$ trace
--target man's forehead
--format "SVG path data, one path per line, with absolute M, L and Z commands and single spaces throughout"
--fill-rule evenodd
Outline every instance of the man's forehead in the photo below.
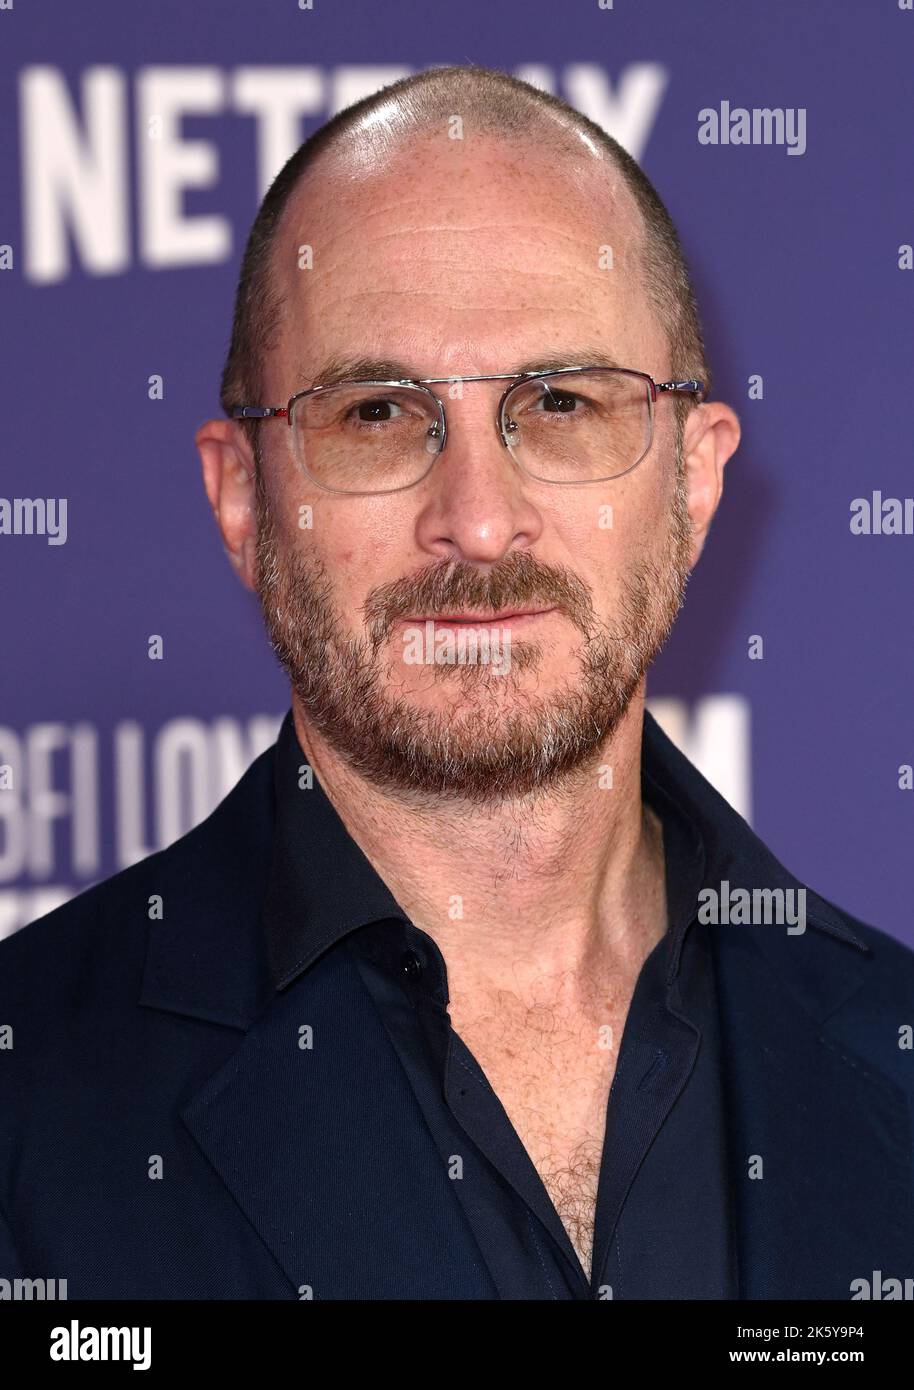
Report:
M 321 161 L 292 196 L 279 236 L 287 246 L 312 248 L 313 265 L 302 275 L 293 256 L 282 256 L 286 272 L 282 279 L 284 357 L 297 384 L 322 385 L 345 379 L 394 380 L 500 372 L 542 371 L 577 365 L 633 365 L 629 326 L 638 335 L 642 292 L 640 215 L 629 191 L 619 201 L 606 193 L 622 176 L 603 165 L 579 185 L 580 199 L 557 200 L 556 187 L 568 186 L 561 174 L 546 177 L 551 199 L 542 215 L 536 201 L 511 200 L 489 186 L 473 215 L 478 179 L 468 179 L 466 213 L 451 187 L 426 205 L 421 198 L 422 178 L 405 179 L 398 168 L 350 179 L 335 161 Z M 448 218 L 479 236 L 480 255 L 458 234 L 453 257 L 445 243 L 443 256 L 435 240 L 437 227 L 448 237 Z M 501 344 L 486 352 L 478 313 L 483 304 L 499 323 Z M 602 333 L 600 317 L 624 323 L 615 335 Z M 402 203 L 405 235 L 397 236 L 398 203 Z M 405 336 L 416 338 L 413 354 L 402 350 Z M 438 325 L 444 350 L 435 351 Z
M 607 158 L 583 152 L 574 157 L 535 138 L 506 141 L 490 135 L 452 142 L 443 134 L 423 133 L 384 147 L 373 160 L 353 159 L 347 145 L 322 154 L 302 176 L 290 195 L 283 220 L 288 231 L 311 228 L 322 239 L 340 247 L 349 241 L 357 248 L 364 242 L 367 222 L 380 220 L 428 230 L 451 225 L 484 233 L 489 228 L 501 237 L 513 227 L 520 231 L 526 222 L 559 228 L 580 228 L 581 239 L 592 245 L 595 228 L 610 233 L 619 245 L 641 237 L 643 222 L 638 205 L 620 170 Z

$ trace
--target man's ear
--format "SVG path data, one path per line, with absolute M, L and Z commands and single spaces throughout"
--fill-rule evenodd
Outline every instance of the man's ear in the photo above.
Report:
M 712 401 L 696 406 L 687 416 L 683 441 L 683 453 L 689 515 L 692 523 L 692 566 L 696 563 L 702 552 L 709 528 L 722 494 L 724 467 L 739 445 L 741 430 L 739 419 L 732 408 L 721 402 Z
M 222 419 L 211 419 L 201 425 L 195 435 L 195 442 L 200 456 L 205 489 L 219 529 L 227 556 L 245 586 L 254 590 L 254 567 L 256 548 L 255 463 L 249 441 L 236 422 Z

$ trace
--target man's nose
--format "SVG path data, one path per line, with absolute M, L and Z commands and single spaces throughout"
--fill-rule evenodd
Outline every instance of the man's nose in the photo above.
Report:
M 536 541 L 542 532 L 542 515 L 534 497 L 535 489 L 545 487 L 524 475 L 501 437 L 492 400 L 470 400 L 468 396 L 455 401 L 446 400 L 447 422 L 446 443 L 422 487 L 423 504 L 417 519 L 417 539 L 426 553 L 482 564 L 496 564 L 514 547 L 525 547 Z

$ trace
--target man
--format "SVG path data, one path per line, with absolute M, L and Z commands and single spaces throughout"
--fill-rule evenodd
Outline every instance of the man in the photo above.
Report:
M 289 676 L 293 703 L 280 735 L 208 821 L 180 841 L 26 929 L 0 948 L 0 1021 L 14 1031 L 0 1071 L 0 1271 L 66 1279 L 72 1297 L 406 1299 L 846 1298 L 874 1270 L 909 1276 L 914 1239 L 909 1062 L 898 1044 L 914 998 L 913 954 L 804 889 L 663 735 L 644 707 L 646 670 L 666 638 L 707 535 L 741 428 L 732 408 L 711 399 L 698 312 L 673 225 L 647 180 L 618 145 L 568 106 L 504 75 L 472 67 L 434 70 L 395 84 L 331 121 L 294 156 L 266 195 L 245 254 L 222 396 L 226 419 L 207 421 L 196 434 L 207 493 L 231 563 L 260 598 L 271 641 Z M 734 892 L 751 901 L 749 916 L 720 904 Z

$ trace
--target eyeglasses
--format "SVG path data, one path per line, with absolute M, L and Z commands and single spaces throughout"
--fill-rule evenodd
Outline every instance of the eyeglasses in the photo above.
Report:
M 511 381 L 501 397 L 495 417 L 499 438 L 521 470 L 541 483 L 574 485 L 611 480 L 632 471 L 649 452 L 653 439 L 655 402 L 665 395 L 686 394 L 704 400 L 706 385 L 696 379 L 656 383 L 648 373 L 613 367 L 572 367 L 552 371 L 393 381 L 350 381 L 314 387 L 294 394 L 286 406 L 234 406 L 230 417 L 243 420 L 287 419 L 296 463 L 315 485 L 330 492 L 365 495 L 400 491 L 423 481 L 446 446 L 448 428 L 444 404 L 429 386 L 446 383 L 454 397 L 468 381 Z

